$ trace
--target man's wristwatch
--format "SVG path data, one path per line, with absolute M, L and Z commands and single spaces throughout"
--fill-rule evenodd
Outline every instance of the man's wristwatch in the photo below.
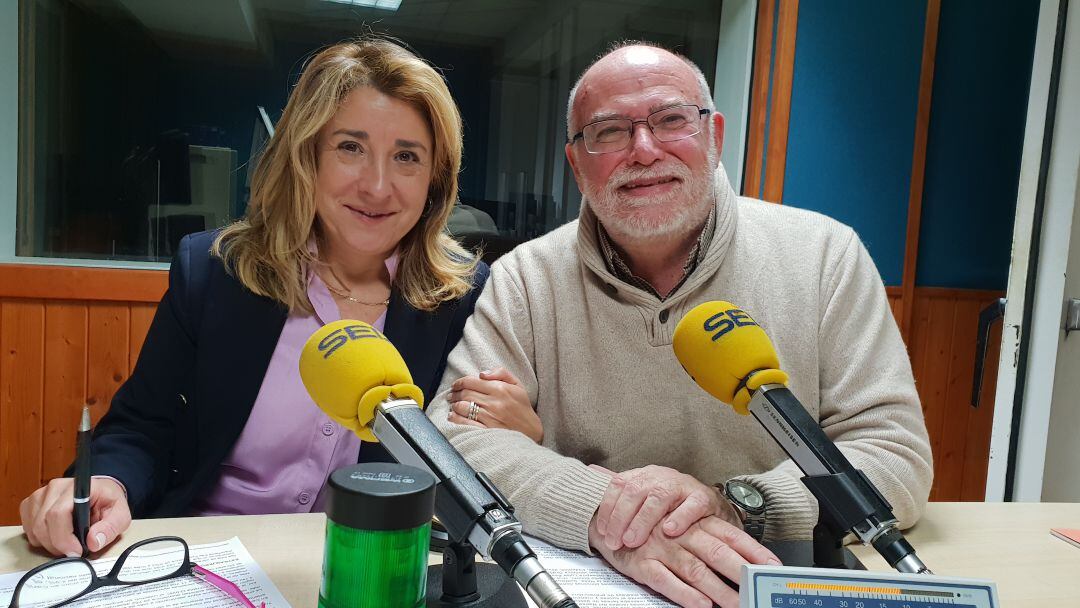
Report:
M 763 495 L 751 485 L 743 481 L 733 479 L 727 481 L 722 487 L 722 493 L 731 503 L 742 520 L 744 531 L 757 541 L 761 541 L 764 535 L 765 521 L 765 505 Z

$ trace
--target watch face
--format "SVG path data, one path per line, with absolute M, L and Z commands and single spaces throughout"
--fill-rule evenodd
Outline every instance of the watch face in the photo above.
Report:
M 728 491 L 732 498 L 749 509 L 757 509 L 763 506 L 763 498 L 757 490 L 745 483 L 736 481 L 733 481 L 728 483 Z

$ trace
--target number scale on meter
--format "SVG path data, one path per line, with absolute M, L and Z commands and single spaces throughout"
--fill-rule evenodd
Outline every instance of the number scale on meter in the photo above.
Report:
M 834 608 L 974 608 L 973 604 L 967 604 L 953 598 L 933 598 L 917 592 L 899 593 L 894 597 L 862 592 L 825 591 L 827 592 L 811 592 L 799 595 L 783 594 L 772 594 L 770 605 L 777 608 L 786 607 Z
M 990 581 L 932 575 L 905 574 L 892 572 L 873 572 L 751 565 L 743 568 L 740 589 L 740 608 L 1000 608 L 995 584 Z

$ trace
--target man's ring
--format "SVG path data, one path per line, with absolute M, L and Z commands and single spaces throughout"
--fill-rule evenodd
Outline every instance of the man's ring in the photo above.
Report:
M 480 408 L 474 400 L 469 403 L 469 410 L 468 408 L 467 418 L 472 421 L 476 421 L 478 412 Z

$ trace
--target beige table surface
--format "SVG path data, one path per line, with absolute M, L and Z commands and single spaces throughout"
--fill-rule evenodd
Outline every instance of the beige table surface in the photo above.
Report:
M 1049 535 L 1050 527 L 1080 528 L 1080 503 L 931 503 L 923 520 L 907 534 L 922 560 L 938 574 L 989 579 L 997 583 L 1003 608 L 1080 608 L 1080 549 Z M 320 578 L 325 517 L 320 514 L 138 520 L 105 554 L 113 556 L 136 540 L 163 534 L 179 535 L 192 544 L 210 543 L 237 536 L 294 608 L 315 608 Z M 0 527 L 0 573 L 29 569 L 49 558 L 30 550 L 19 526 Z M 871 547 L 853 548 L 869 569 L 887 571 L 887 566 Z

